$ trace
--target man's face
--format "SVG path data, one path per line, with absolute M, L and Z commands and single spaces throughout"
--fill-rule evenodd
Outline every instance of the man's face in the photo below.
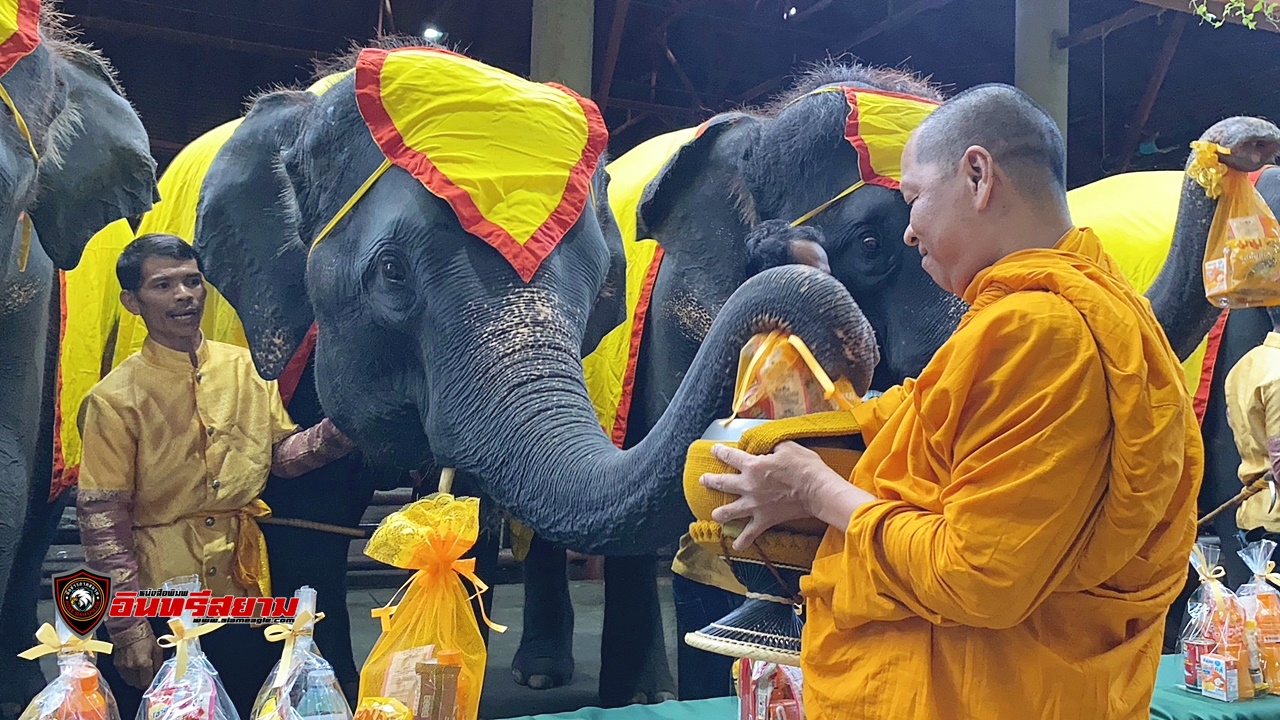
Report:
M 922 266 L 940 287 L 956 295 L 962 295 L 977 273 L 994 263 L 981 211 L 986 207 L 989 182 L 982 176 L 987 168 L 974 167 L 969 152 L 954 168 L 937 165 L 917 158 L 912 140 L 903 152 L 901 189 L 904 199 L 911 207 L 909 224 L 904 234 L 906 245 L 917 247 L 922 257 Z
M 122 302 L 130 312 L 142 318 L 150 335 L 166 346 L 191 344 L 198 335 L 207 291 L 195 260 L 180 260 L 168 257 L 148 257 L 142 264 L 142 284 L 136 292 L 124 291 L 121 296 Z

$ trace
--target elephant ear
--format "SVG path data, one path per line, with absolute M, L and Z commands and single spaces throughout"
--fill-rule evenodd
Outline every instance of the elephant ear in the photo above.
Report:
M 243 325 L 255 365 L 265 379 L 278 379 L 315 319 L 306 291 L 305 278 L 308 248 L 300 236 L 301 218 L 294 185 L 281 158 L 297 141 L 306 115 L 319 99 L 309 92 L 285 91 L 262 96 L 218 152 L 202 183 L 193 245 L 201 256 L 202 268 L 212 283 L 235 309 Z
M 609 253 L 609 267 L 603 284 L 588 319 L 580 354 L 585 357 L 593 352 L 605 335 L 624 322 L 627 316 L 626 295 L 627 262 L 620 228 L 607 199 L 608 174 L 602 162 L 593 179 L 593 202 L 595 213 Z
M 669 223 L 687 221 L 691 218 L 677 217 L 684 211 L 708 211 L 707 202 L 713 197 L 719 200 L 720 210 L 731 209 L 745 228 L 752 226 L 755 220 L 752 199 L 741 180 L 740 164 L 744 156 L 759 139 L 763 120 L 745 113 L 723 113 L 708 120 L 697 129 L 696 135 L 667 160 L 660 171 L 646 186 L 637 209 L 637 237 L 658 237 L 666 250 L 679 250 L 682 233 L 663 233 L 662 228 Z M 694 195 L 708 194 L 693 203 Z
M 64 45 L 55 56 L 58 79 L 67 87 L 67 102 L 62 112 L 52 121 L 48 133 L 48 149 L 40 161 L 38 197 L 30 215 L 48 255 L 58 267 L 68 271 L 76 266 L 88 241 L 103 228 L 119 219 L 137 219 L 157 201 L 156 163 L 150 154 L 149 137 L 136 112 L 123 96 L 110 71 L 100 58 L 85 50 Z

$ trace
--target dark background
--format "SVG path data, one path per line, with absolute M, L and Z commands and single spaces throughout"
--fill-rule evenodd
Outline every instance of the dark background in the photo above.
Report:
M 916 70 L 955 91 L 982 82 L 1014 80 L 1014 0 L 595 0 L 593 98 L 604 107 L 614 156 L 655 134 L 698 123 L 714 112 L 764 101 L 785 88 L 788 75 L 814 61 L 836 56 Z M 528 74 L 533 0 L 65 0 L 61 7 L 86 40 L 110 57 L 151 135 L 154 155 L 163 166 L 190 139 L 244 112 L 245 98 L 269 87 L 305 83 L 311 77 L 311 61 L 373 37 L 379 28 L 418 35 L 429 23 L 447 33 L 447 45 L 517 74 Z M 1073 188 L 1124 168 L 1181 168 L 1190 142 L 1216 120 L 1238 113 L 1280 120 L 1280 36 L 1264 20 L 1255 31 L 1231 23 L 1216 29 L 1188 13 L 1157 7 L 1186 8 L 1182 0 L 1071 0 L 1071 33 L 1117 17 L 1133 22 L 1070 49 L 1069 175 Z M 607 100 L 601 94 L 615 13 L 624 4 L 626 11 Z M 1139 112 L 1166 55 L 1170 58 L 1149 116 Z M 1186 19 L 1176 45 L 1169 38 L 1180 15 Z M 1141 142 L 1153 139 L 1160 153 L 1143 154 Z

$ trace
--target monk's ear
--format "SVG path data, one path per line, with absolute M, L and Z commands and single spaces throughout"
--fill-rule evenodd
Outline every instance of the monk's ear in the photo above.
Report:
M 980 211 L 986 209 L 989 203 L 994 184 L 996 166 L 993 158 L 988 150 L 979 146 L 972 146 L 966 150 L 962 157 L 960 170 L 972 195 L 975 208 Z

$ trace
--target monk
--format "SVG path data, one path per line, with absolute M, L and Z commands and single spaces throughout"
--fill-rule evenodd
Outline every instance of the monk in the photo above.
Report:
M 754 456 L 721 445 L 715 456 L 741 472 L 703 476 L 703 485 L 741 496 L 714 513 L 716 521 L 748 520 L 735 547 L 747 548 L 763 530 L 782 522 L 813 516 L 830 526 L 802 590 L 807 610 L 802 646 L 805 711 L 812 719 L 1009 718 L 1146 719 L 1161 652 L 1164 616 L 1185 580 L 1195 529 L 1195 501 L 1203 469 L 1202 443 L 1180 366 L 1147 301 L 1132 289 L 1090 229 L 1074 227 L 1065 200 L 1065 144 L 1048 114 L 1017 89 L 997 84 L 968 90 L 943 105 L 914 131 L 903 153 L 901 191 L 912 209 L 904 241 L 919 250 L 931 278 L 972 306 L 957 330 L 918 375 L 855 410 L 867 448 L 851 479 L 834 474 L 814 453 L 794 443 L 780 443 L 770 455 Z

